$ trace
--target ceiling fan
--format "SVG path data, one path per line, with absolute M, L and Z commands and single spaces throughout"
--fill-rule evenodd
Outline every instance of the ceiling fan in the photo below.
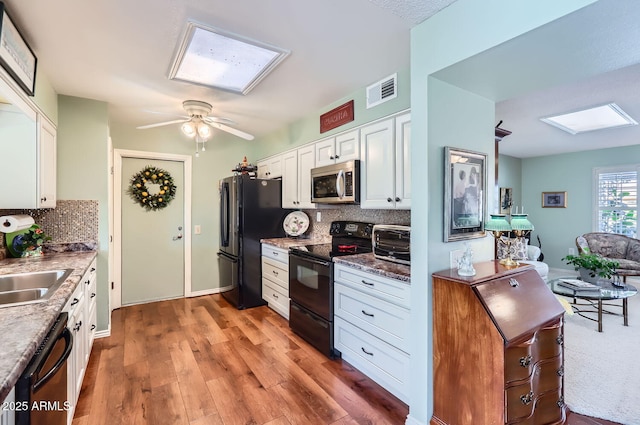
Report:
M 231 127 L 225 124 L 233 124 L 232 120 L 220 117 L 210 116 L 212 109 L 212 105 L 203 101 L 191 100 L 187 100 L 183 102 L 183 107 L 188 115 L 180 119 L 167 121 L 148 125 L 138 126 L 137 129 L 145 129 L 174 124 L 183 123 L 181 129 L 185 135 L 191 138 L 196 138 L 197 141 L 204 142 L 211 136 L 211 127 L 216 128 L 247 140 L 253 140 L 255 136 Z

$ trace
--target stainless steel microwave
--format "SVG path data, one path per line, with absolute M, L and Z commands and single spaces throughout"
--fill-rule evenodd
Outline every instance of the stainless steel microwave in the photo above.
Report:
M 338 204 L 336 203 L 357 204 L 360 202 L 360 160 L 354 160 L 311 169 L 312 198 L 311 201 L 315 203 Z

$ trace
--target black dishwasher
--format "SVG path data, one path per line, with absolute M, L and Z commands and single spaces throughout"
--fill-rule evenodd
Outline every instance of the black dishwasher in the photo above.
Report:
M 16 405 L 21 407 L 16 410 L 16 425 L 66 425 L 69 406 L 67 395 L 67 360 L 71 352 L 73 341 L 72 335 L 67 328 L 68 313 L 64 312 L 59 315 L 46 337 L 36 351 L 31 361 L 15 385 Z

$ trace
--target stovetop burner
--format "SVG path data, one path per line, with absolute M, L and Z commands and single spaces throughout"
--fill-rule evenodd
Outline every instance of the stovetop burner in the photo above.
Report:
M 308 256 L 330 261 L 334 257 L 372 252 L 371 237 L 371 232 L 373 224 L 367 223 L 340 221 L 331 223 L 330 232 L 332 236 L 332 242 L 323 244 L 295 246 L 290 248 L 291 251 L 299 255 Z

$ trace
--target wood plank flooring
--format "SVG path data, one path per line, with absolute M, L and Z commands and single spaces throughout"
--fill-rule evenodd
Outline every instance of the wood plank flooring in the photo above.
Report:
M 239 312 L 218 295 L 174 300 L 126 307 L 113 312 L 111 336 L 95 341 L 72 425 L 104 424 L 203 425 L 267 424 L 272 425 L 330 424 L 341 425 L 366 424 L 404 424 L 408 411 L 408 407 L 341 359 L 331 361 L 290 331 L 287 321 L 265 306 Z
M 95 340 L 72 425 L 132 424 L 167 425 L 306 425 L 405 424 L 408 407 L 344 361 L 328 359 L 290 331 L 287 321 L 265 306 L 238 312 L 219 295 L 166 301 L 122 308 L 113 312 L 111 337 Z M 572 413 L 568 417 L 567 425 L 617 425 L 612 422 L 594 419 Z

